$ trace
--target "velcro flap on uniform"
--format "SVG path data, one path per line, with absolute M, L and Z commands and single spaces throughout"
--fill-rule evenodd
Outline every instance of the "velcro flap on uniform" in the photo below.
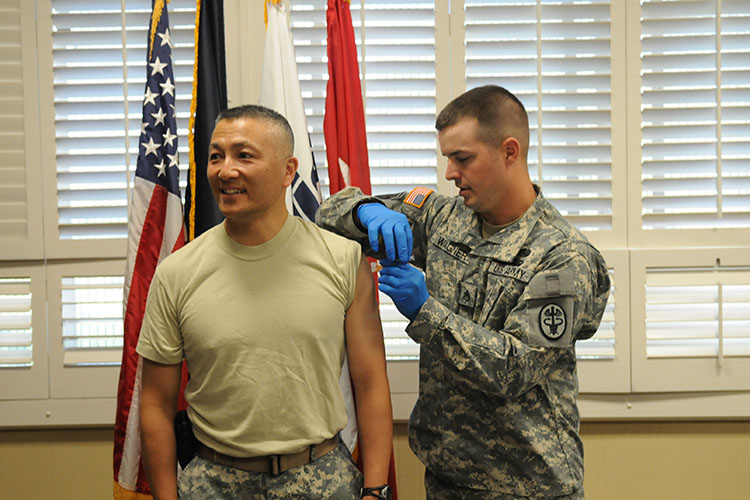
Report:
M 527 319 L 529 327 L 529 340 L 532 345 L 566 347 L 572 344 L 573 338 L 572 332 L 574 308 L 575 285 L 571 271 L 547 271 L 535 275 L 531 280 L 527 289 Z

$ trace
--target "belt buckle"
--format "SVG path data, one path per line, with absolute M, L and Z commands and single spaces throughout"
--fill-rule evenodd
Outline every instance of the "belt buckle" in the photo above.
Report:
M 281 472 L 280 455 L 271 455 L 269 458 L 269 466 L 271 476 L 278 476 Z

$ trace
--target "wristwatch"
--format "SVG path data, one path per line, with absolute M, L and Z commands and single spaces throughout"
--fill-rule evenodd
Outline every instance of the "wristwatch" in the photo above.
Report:
M 391 500 L 392 492 L 390 487 L 387 484 L 375 487 L 366 487 L 361 489 L 361 497 L 364 498 L 368 496 L 377 498 L 381 500 Z

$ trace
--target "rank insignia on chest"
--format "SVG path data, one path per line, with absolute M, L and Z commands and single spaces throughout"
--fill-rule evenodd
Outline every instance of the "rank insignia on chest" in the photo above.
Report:
M 477 287 L 473 285 L 465 283 L 461 283 L 460 285 L 458 301 L 460 306 L 466 307 L 472 309 L 473 309 L 476 303 Z

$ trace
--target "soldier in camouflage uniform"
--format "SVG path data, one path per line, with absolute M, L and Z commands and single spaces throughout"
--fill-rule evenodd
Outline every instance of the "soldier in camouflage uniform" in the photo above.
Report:
M 529 140 L 528 118 L 522 104 L 513 94 L 495 85 L 470 90 L 450 103 L 438 117 L 436 125 L 442 153 L 448 158 L 446 177 L 458 186 L 459 197 L 446 197 L 423 188 L 395 195 L 366 197 L 356 188 L 347 188 L 326 201 L 318 211 L 317 224 L 359 241 L 368 254 L 385 259 L 380 278 L 381 288 L 410 321 L 406 333 L 420 345 L 420 392 L 409 424 L 410 446 L 426 467 L 425 482 L 429 499 L 583 498 L 583 447 L 579 435 L 575 341 L 594 336 L 604 311 L 610 287 L 607 268 L 601 255 L 542 195 L 541 190 L 530 181 L 526 159 Z M 405 263 L 412 253 L 411 262 L 425 274 Z

